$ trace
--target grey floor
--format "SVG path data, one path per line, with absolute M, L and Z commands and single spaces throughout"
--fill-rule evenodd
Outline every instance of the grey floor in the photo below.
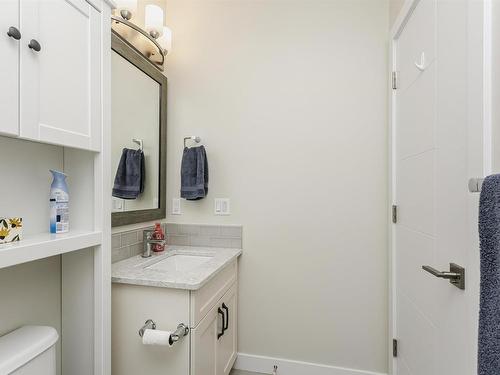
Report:
M 240 370 L 232 370 L 230 374 L 231 375 L 260 375 L 262 374 Z

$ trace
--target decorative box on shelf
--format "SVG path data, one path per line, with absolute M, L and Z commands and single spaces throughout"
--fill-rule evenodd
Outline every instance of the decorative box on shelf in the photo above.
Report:
M 16 217 L 10 218 L 0 218 L 0 243 L 7 243 L 11 242 L 20 241 L 22 237 L 22 218 Z

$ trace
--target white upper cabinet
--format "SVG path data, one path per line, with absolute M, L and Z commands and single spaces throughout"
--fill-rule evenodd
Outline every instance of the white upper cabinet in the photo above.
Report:
M 18 111 L 19 89 L 18 85 L 19 73 L 19 50 L 21 34 L 19 24 L 19 0 L 4 0 L 1 2 L 0 17 L 0 80 L 2 87 L 0 91 L 0 112 L 2 116 L 0 123 L 0 134 L 15 136 L 19 136 L 19 118 Z
M 20 0 L 20 6 L 22 35 L 20 57 L 20 137 L 37 141 L 96 151 L 100 151 L 101 117 L 101 32 L 100 13 L 84 0 L 52 0 L 48 1 L 30 0 Z

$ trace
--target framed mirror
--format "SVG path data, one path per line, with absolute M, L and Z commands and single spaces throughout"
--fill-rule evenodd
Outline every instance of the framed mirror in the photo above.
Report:
M 112 144 L 111 151 L 112 173 L 110 177 L 113 189 L 112 196 L 112 227 L 166 218 L 166 117 L 167 95 L 167 79 L 162 73 L 125 41 L 112 33 L 111 73 L 112 111 Z

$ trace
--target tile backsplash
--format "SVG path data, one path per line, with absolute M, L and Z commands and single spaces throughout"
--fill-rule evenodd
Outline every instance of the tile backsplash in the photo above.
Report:
M 167 223 L 166 226 L 167 239 L 168 243 L 174 245 L 199 246 L 229 248 L 242 248 L 242 226 L 236 225 L 201 225 L 181 224 Z
M 112 264 L 119 261 L 141 253 L 143 246 L 143 241 L 142 234 L 144 230 L 152 230 L 154 226 L 149 226 L 141 228 L 117 233 L 112 235 Z M 163 229 L 165 230 L 165 225 L 163 225 Z
M 242 226 L 238 225 L 200 225 L 186 224 L 164 223 L 162 225 L 166 235 L 167 243 L 173 245 L 214 247 L 229 248 L 242 248 Z M 141 253 L 143 246 L 142 238 L 144 230 L 153 229 L 150 225 L 142 228 L 116 233 L 112 235 L 112 262 L 114 263 L 119 261 Z

